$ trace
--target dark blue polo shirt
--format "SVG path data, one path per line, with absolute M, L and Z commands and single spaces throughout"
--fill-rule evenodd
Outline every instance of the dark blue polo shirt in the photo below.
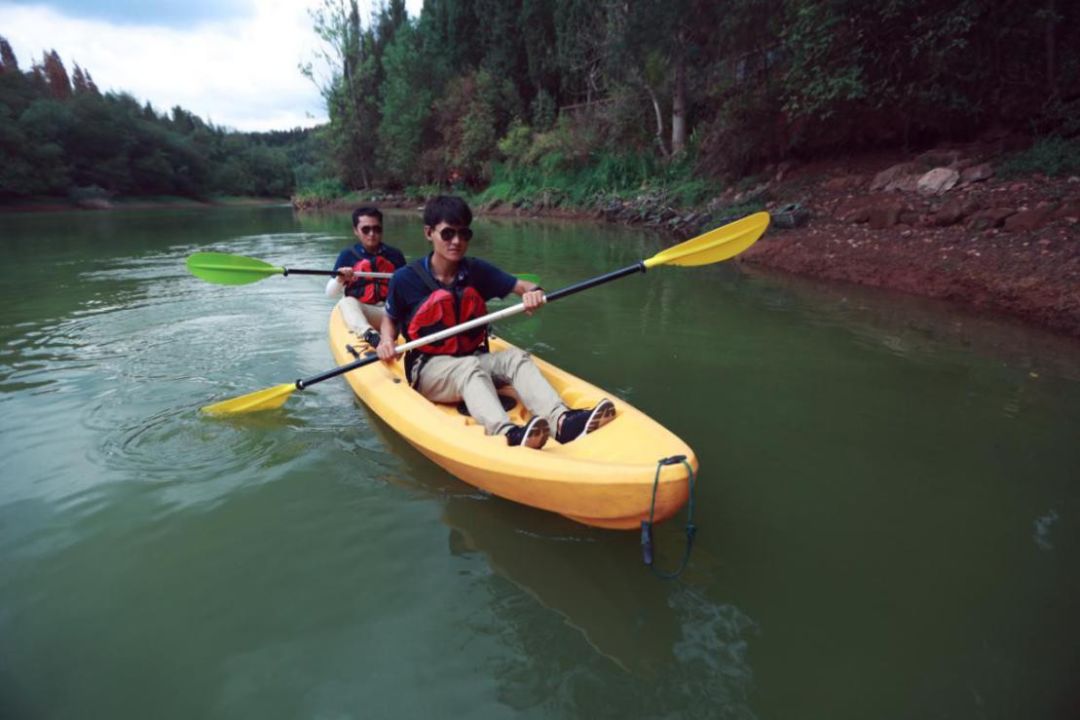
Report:
M 364 258 L 367 252 L 358 241 L 351 248 L 347 248 L 340 253 L 333 268 L 334 272 L 344 267 L 353 267 L 359 260 Z M 393 264 L 395 268 L 403 268 L 406 264 L 406 259 L 401 251 L 383 243 L 376 254 L 383 256 Z
M 479 258 L 466 257 L 462 260 L 456 279 L 459 285 L 466 282 L 477 290 L 486 302 L 494 298 L 501 298 L 512 292 L 517 282 L 516 277 Z M 396 270 L 390 282 L 389 293 L 385 306 L 385 311 L 390 318 L 400 324 L 431 294 L 431 290 L 419 275 L 409 267 Z M 430 254 L 421 260 L 430 271 Z

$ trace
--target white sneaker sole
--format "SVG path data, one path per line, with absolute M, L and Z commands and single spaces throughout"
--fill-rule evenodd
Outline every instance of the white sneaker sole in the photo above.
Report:
M 545 445 L 549 438 L 550 434 L 549 424 L 544 418 L 534 417 L 526 426 L 525 435 L 520 447 L 526 447 L 539 450 Z
M 616 414 L 615 407 L 611 401 L 605 398 L 593 409 L 587 421 L 584 434 L 591 433 L 607 424 L 614 419 Z

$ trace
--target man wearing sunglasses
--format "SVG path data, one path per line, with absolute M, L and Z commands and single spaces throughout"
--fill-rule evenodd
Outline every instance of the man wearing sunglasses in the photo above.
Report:
M 561 444 L 577 439 L 609 422 L 615 415 L 615 407 L 607 398 L 591 409 L 570 410 L 540 372 L 528 353 L 517 349 L 488 353 L 486 325 L 406 353 L 405 365 L 409 383 L 429 400 L 442 403 L 464 402 L 471 416 L 491 435 L 503 434 L 510 445 L 540 449 L 553 432 Z M 536 284 L 516 278 L 484 260 L 465 256 L 473 234 L 471 229 L 472 213 L 464 199 L 441 195 L 430 200 L 424 208 L 424 232 L 433 252 L 394 273 L 389 290 L 377 353 L 381 361 L 395 360 L 395 342 L 399 329 L 411 341 L 487 314 L 485 301 L 515 293 L 520 296 L 529 315 L 544 303 L 543 289 Z M 512 423 L 497 394 L 495 382 L 510 383 L 533 417 L 524 427 Z
M 352 212 L 352 228 L 358 242 L 340 253 L 334 265 L 334 275 L 327 284 L 326 293 L 331 299 L 343 296 L 339 304 L 346 325 L 374 349 L 379 343 L 379 335 L 375 328 L 380 325 L 383 315 L 382 307 L 387 296 L 389 280 L 366 277 L 361 273 L 391 273 L 407 264 L 404 255 L 397 249 L 383 243 L 382 213 L 375 207 L 360 207 Z

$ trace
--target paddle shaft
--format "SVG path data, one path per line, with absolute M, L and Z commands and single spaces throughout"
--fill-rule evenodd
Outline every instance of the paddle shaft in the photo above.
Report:
M 400 354 L 439 341 L 471 329 L 519 314 L 525 310 L 523 302 L 509 307 L 400 345 L 395 348 L 395 353 Z M 639 272 L 646 272 L 646 267 L 642 261 L 631 266 L 574 284 L 545 295 L 545 302 L 549 303 L 599 285 Z M 347 364 L 321 374 L 296 381 L 296 388 L 302 390 L 311 385 L 343 374 L 378 361 L 378 356 L 371 354 Z
M 285 277 L 291 274 L 300 275 L 311 275 L 334 276 L 338 273 L 332 271 L 305 269 L 294 269 L 283 266 L 282 273 Z M 353 271 L 355 276 L 369 278 L 383 278 L 388 279 L 392 277 L 392 273 L 370 272 Z

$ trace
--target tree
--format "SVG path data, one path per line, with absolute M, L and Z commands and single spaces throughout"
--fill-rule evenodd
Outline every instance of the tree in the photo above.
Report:
M 44 53 L 42 66 L 45 79 L 52 96 L 59 99 L 66 99 L 71 97 L 72 91 L 71 81 L 63 64 L 57 52 L 54 50 Z
M 311 13 L 316 32 L 324 43 L 318 54 L 330 76 L 318 78 L 313 63 L 304 64 L 300 70 L 318 86 L 326 102 L 331 126 L 330 139 L 340 178 L 348 187 L 370 187 L 375 174 L 376 140 L 381 118 L 379 96 L 383 69 L 381 59 L 383 53 L 406 18 L 404 0 L 393 0 L 376 14 L 371 28 L 363 30 L 356 0 L 349 0 L 348 7 L 343 0 L 323 0 L 323 5 Z
M 524 100 L 532 104 L 540 93 L 545 93 L 552 101 L 559 88 L 557 48 L 557 37 L 555 23 L 555 0 L 522 0 L 520 19 L 519 43 L 524 52 L 526 70 L 531 92 L 522 94 Z
M 433 92 L 427 85 L 427 62 L 421 51 L 419 33 L 411 23 L 407 23 L 398 29 L 394 40 L 386 50 L 382 62 L 385 79 L 381 89 L 381 121 L 379 127 L 379 144 L 378 157 L 393 183 L 406 183 L 416 170 L 423 147 L 431 111 Z
M 0 74 L 5 73 L 15 73 L 19 71 L 18 63 L 15 55 L 8 41 L 2 36 L 0 36 Z

